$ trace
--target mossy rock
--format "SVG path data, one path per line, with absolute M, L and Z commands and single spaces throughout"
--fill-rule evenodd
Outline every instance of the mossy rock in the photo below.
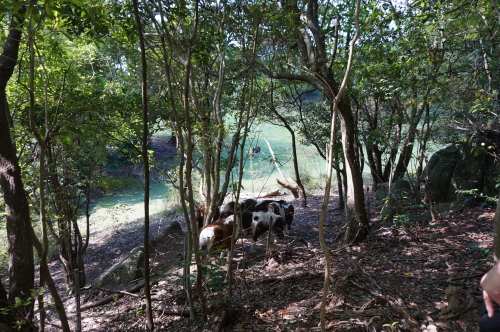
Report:
M 143 271 L 144 261 L 144 249 L 143 244 L 131 250 L 124 258 L 123 258 L 103 273 L 93 282 L 93 286 L 114 290 L 122 289 L 137 279 L 142 279 L 144 275 Z M 181 229 L 179 222 L 174 221 L 169 224 L 157 237 L 149 241 L 150 253 L 153 253 L 158 244 L 158 242 L 163 240 L 168 234 Z

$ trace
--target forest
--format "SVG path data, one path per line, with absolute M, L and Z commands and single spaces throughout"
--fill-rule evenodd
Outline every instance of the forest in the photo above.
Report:
M 230 1 L 180 0 L 8 0 L 0 2 L 0 214 L 0 331 L 345 331 L 478 331 L 481 277 L 500 256 L 497 232 L 500 214 L 496 214 L 500 168 L 497 159 L 500 147 L 500 4 L 494 0 L 326 0 L 234 0 Z M 119 194 L 140 198 L 140 217 L 110 227 L 93 215 L 98 204 Z M 96 276 L 139 247 L 138 279 L 115 290 L 95 285 Z M 207 258 L 206 239 L 201 235 L 208 226 L 228 234 L 228 259 Z M 254 171 L 265 164 L 279 174 L 264 188 L 249 190 L 249 164 Z M 169 206 L 159 213 L 150 211 L 155 184 L 161 184 L 162 196 Z M 305 163 L 304 148 L 322 161 L 323 170 L 315 174 Z M 256 245 L 244 232 L 246 212 L 253 238 L 264 224 L 269 230 Z M 261 211 L 267 219 L 248 207 L 251 200 L 274 200 Z M 108 208 L 109 215 L 128 214 L 126 199 Z M 271 147 L 277 142 L 286 146 L 287 155 Z M 274 133 L 286 133 L 286 139 L 266 139 Z M 461 206 L 450 214 L 448 203 Z M 288 174 L 281 173 L 286 160 Z M 106 236 L 96 237 L 96 228 Z

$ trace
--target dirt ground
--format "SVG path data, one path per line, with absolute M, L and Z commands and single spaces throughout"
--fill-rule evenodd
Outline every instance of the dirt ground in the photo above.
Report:
M 332 194 L 325 227 L 325 236 L 331 256 L 330 267 L 331 278 L 328 286 L 326 318 L 327 329 L 333 331 L 422 331 L 426 326 L 437 331 L 478 331 L 478 307 L 483 303 L 478 285 L 481 276 L 493 266 L 491 253 L 494 209 L 474 207 L 436 220 L 409 221 L 397 229 L 391 228 L 392 223 L 377 220 L 381 201 L 367 199 L 371 222 L 371 236 L 358 246 L 345 246 L 337 236 L 345 222 L 343 211 L 337 208 L 338 197 Z M 238 243 L 234 264 L 234 284 L 232 298 L 228 297 L 226 267 L 213 263 L 208 267 L 204 283 L 204 295 L 207 302 L 208 314 L 207 322 L 202 324 L 199 314 L 192 322 L 186 314 L 189 306 L 182 282 L 183 233 L 173 233 L 158 249 L 151 259 L 152 290 L 156 331 L 310 331 L 319 330 L 321 300 L 323 295 L 325 257 L 319 245 L 317 225 L 323 200 L 323 192 L 312 192 L 307 199 L 308 206 L 304 209 L 291 195 L 276 198 L 287 200 L 295 206 L 295 217 L 290 235 L 271 246 L 269 260 L 265 258 L 266 241 L 259 242 L 256 254 L 250 254 L 250 240 L 245 238 L 243 251 Z M 144 331 L 147 323 L 138 292 L 131 295 L 126 295 L 104 305 L 94 307 L 82 312 L 82 331 Z M 88 257 L 89 281 L 107 268 L 125 252 L 133 248 L 124 238 L 137 238 L 142 232 L 139 224 L 136 228 L 125 230 L 119 240 L 102 243 L 94 249 L 100 253 Z M 82 305 L 93 303 L 112 294 L 103 290 L 90 289 L 82 292 Z M 450 312 L 442 311 L 449 305 L 445 292 L 451 286 L 455 286 L 460 309 Z M 66 308 L 75 328 L 75 302 L 73 296 L 66 294 Z M 153 224 L 158 227 L 176 219 L 183 224 L 183 217 L 179 215 L 165 217 Z M 198 300 L 196 296 L 195 310 L 199 313 Z M 55 327 L 49 326 L 46 331 L 58 331 Z M 55 273 L 59 265 L 54 263 L 52 267 Z M 53 324 L 58 325 L 54 315 Z M 121 248 L 117 255 L 116 246 Z

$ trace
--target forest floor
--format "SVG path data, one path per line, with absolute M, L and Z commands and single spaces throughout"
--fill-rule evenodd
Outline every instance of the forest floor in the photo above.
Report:
M 358 246 L 345 246 L 337 236 L 345 223 L 344 211 L 337 208 L 339 197 L 332 193 L 324 233 L 331 256 L 331 277 L 327 297 L 326 324 L 329 331 L 422 331 L 422 325 L 435 326 L 435 331 L 478 331 L 478 307 L 483 303 L 479 286 L 480 277 L 492 267 L 492 240 L 494 209 L 474 207 L 435 220 L 407 220 L 395 229 L 391 223 L 377 219 L 382 202 L 367 194 L 371 231 L 370 237 Z M 318 223 L 323 199 L 323 192 L 309 192 L 306 208 L 300 208 L 300 202 L 289 195 L 276 198 L 286 200 L 295 206 L 295 215 L 290 235 L 270 247 L 270 258 L 266 260 L 266 241 L 259 242 L 256 254 L 250 254 L 250 239 L 246 238 L 243 252 L 239 243 L 235 252 L 232 298 L 228 297 L 226 267 L 211 263 L 204 281 L 204 293 L 208 310 L 207 322 L 203 325 L 200 318 L 190 321 L 189 316 L 181 313 L 189 307 L 181 282 L 183 243 L 183 232 L 174 233 L 157 250 L 151 259 L 154 318 L 157 331 L 319 331 L 320 307 L 323 294 L 325 257 L 319 245 Z M 136 296 L 126 295 L 108 304 L 91 308 L 82 312 L 82 331 L 144 331 L 147 322 L 143 309 L 144 300 Z M 93 244 L 98 253 L 87 258 L 88 282 L 113 264 L 124 253 L 132 249 L 141 235 L 142 225 L 138 224 L 116 236 Z M 448 314 L 442 310 L 447 307 L 448 301 L 445 292 L 450 286 L 455 286 L 464 309 Z M 90 289 L 82 293 L 82 305 L 93 303 L 112 294 L 102 290 Z M 174 219 L 184 225 L 183 215 L 164 217 L 152 224 L 155 229 Z M 68 316 L 75 318 L 75 304 L 73 296 L 65 296 Z M 53 263 L 52 268 L 56 278 L 61 265 Z M 54 327 L 48 326 L 47 331 L 58 331 Z M 57 324 L 57 319 L 53 315 L 53 323 Z

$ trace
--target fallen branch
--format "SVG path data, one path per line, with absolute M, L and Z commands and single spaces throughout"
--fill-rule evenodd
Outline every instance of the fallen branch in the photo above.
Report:
M 300 190 L 297 183 L 291 179 L 289 178 L 285 180 L 287 181 L 286 182 L 279 179 L 276 179 L 277 183 L 284 187 L 285 188 L 291 191 L 291 192 L 296 199 L 300 198 Z
M 259 198 L 265 198 L 269 197 L 282 196 L 283 194 L 279 192 L 279 189 L 277 189 L 272 191 L 271 191 L 263 195 L 256 197 Z
M 143 281 L 140 285 L 140 287 L 135 290 L 125 291 L 119 291 L 102 288 L 90 285 L 90 286 L 85 288 L 85 290 L 93 289 L 111 293 L 118 294 L 128 295 L 139 298 L 140 296 L 141 295 L 130 293 L 133 291 L 135 291 L 139 289 L 143 286 L 144 286 L 144 282 Z M 134 288 L 137 287 L 136 285 Z
M 358 268 L 363 274 L 367 276 L 368 279 L 380 290 L 382 289 L 373 279 L 359 264 L 355 263 Z
M 136 297 L 140 297 L 139 296 L 135 294 L 130 294 L 133 292 L 137 291 L 144 286 L 144 281 L 124 291 L 116 291 L 94 287 L 90 287 L 93 288 L 98 289 L 104 291 L 115 293 L 115 295 L 112 295 L 95 302 L 87 304 L 81 306 L 80 310 L 82 311 L 99 306 L 115 301 L 117 299 L 122 297 L 126 295 L 131 295 Z M 89 289 L 91 288 L 87 288 L 85 289 Z
M 349 280 L 350 283 L 356 287 L 364 291 L 373 296 L 380 296 L 380 294 L 374 291 L 368 289 L 352 280 Z
M 338 313 L 334 311 L 332 314 L 335 318 L 340 319 L 347 319 L 363 317 L 381 316 L 384 317 L 388 315 L 388 310 L 386 309 L 371 309 L 373 310 L 368 310 L 354 311 Z
M 162 314 L 175 315 L 184 316 L 188 316 L 190 315 L 190 311 L 189 307 L 185 307 L 176 306 L 172 307 L 163 307 L 159 310 Z
M 302 274 L 285 278 L 269 278 L 257 280 L 254 282 L 266 283 L 270 283 L 278 281 L 283 282 L 292 282 L 302 280 L 306 280 L 318 278 L 323 276 L 325 274 L 323 273 L 317 273 L 313 274 L 307 273 Z

